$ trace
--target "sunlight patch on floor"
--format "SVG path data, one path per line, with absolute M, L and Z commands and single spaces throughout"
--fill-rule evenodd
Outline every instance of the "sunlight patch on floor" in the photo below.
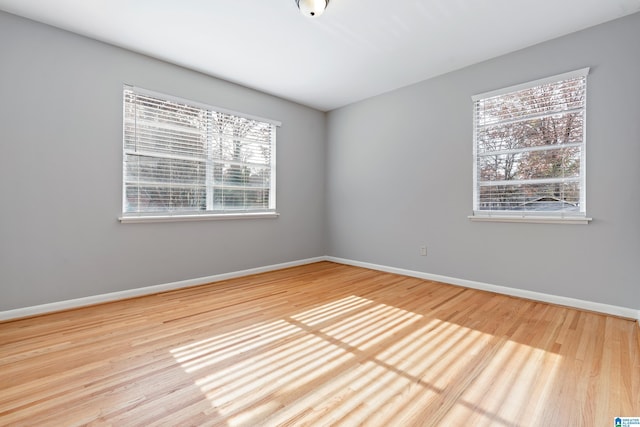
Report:
M 541 413 L 549 397 L 549 393 L 562 362 L 562 356 L 512 341 L 505 341 L 476 379 L 463 393 L 460 400 L 467 405 L 457 405 L 452 411 L 452 416 L 467 417 L 488 423 L 495 422 L 491 414 L 500 413 L 501 417 L 513 424 L 518 421 L 526 425 L 538 425 L 535 415 Z M 477 405 L 473 402 L 483 402 Z
M 561 356 L 438 319 L 426 319 L 421 315 L 356 296 L 351 296 L 277 321 L 261 323 L 183 346 L 172 350 L 173 355 L 187 373 L 196 375 L 195 383 L 229 426 L 266 422 L 276 425 L 293 419 L 297 422 L 322 425 L 353 421 L 378 425 L 416 422 L 426 415 L 452 419 L 474 419 L 481 424 L 512 425 L 523 416 L 535 416 L 521 411 L 533 397 L 543 403 L 561 360 Z

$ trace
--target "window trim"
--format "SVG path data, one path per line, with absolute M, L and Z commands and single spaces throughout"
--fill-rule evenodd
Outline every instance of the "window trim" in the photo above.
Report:
M 150 215 L 148 214 L 121 216 L 117 219 L 122 223 L 146 223 L 169 222 L 199 221 L 216 220 L 254 219 L 273 219 L 278 218 L 281 214 L 275 212 L 246 212 L 213 214 L 209 213 L 203 214 L 176 214 L 172 215 L 166 214 Z
M 472 215 L 468 216 L 468 219 L 474 222 L 498 222 L 521 223 L 552 224 L 561 224 L 584 225 L 589 224 L 593 219 L 589 217 L 577 216 L 554 216 L 542 215 L 538 216 L 534 215 L 506 215 Z
M 582 212 L 574 213 L 560 211 L 554 212 L 543 212 L 527 211 L 523 212 L 511 211 L 488 211 L 476 210 L 478 199 L 479 186 L 477 181 L 478 177 L 478 166 L 477 115 L 475 109 L 475 103 L 479 100 L 498 96 L 552 83 L 578 78 L 587 78 L 591 67 L 583 68 L 531 81 L 502 88 L 481 93 L 472 96 L 473 114 L 473 197 L 472 202 L 473 212 L 467 219 L 476 222 L 517 222 L 571 224 L 587 224 L 593 219 L 586 216 L 586 142 L 587 134 L 586 123 L 588 86 L 585 82 L 585 102 L 582 110 L 585 118 L 583 126 L 583 136 L 581 144 L 580 161 L 581 174 L 579 179 L 580 185 L 580 205 L 584 207 Z
M 122 223 L 169 222 L 215 220 L 278 218 L 280 214 L 276 211 L 276 131 L 271 133 L 271 141 L 272 159 L 270 167 L 272 174 L 270 181 L 270 195 L 273 199 L 273 208 L 264 211 L 236 210 L 218 211 L 200 211 L 150 212 L 124 212 L 126 192 L 124 181 L 124 169 L 121 176 L 122 180 L 122 204 L 121 211 L 118 221 Z M 160 92 L 155 91 L 124 83 L 122 87 L 123 103 L 125 91 L 129 90 L 136 94 L 152 97 L 176 103 L 244 118 L 270 124 L 275 128 L 279 127 L 283 124 L 279 121 L 236 111 Z M 125 119 L 123 110 L 123 130 Z M 123 149 L 124 147 L 124 134 L 123 136 Z

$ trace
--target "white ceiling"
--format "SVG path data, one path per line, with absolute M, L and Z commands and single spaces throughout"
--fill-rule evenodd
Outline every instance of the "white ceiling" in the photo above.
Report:
M 640 11 L 640 0 L 332 0 L 324 14 L 317 18 L 306 18 L 299 13 L 294 0 L 0 0 L 0 9 L 12 13 L 200 71 L 210 75 L 326 111 L 469 65 L 632 13 Z

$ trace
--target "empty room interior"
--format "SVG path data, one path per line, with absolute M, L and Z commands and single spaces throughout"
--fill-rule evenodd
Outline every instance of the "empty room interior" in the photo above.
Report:
M 483 1 L 281 0 L 140 1 L 0 0 L 0 426 L 335 426 L 640 426 L 640 0 Z

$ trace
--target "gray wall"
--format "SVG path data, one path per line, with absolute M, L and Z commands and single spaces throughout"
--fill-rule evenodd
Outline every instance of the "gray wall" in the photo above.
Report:
M 0 12 L 0 265 L 0 311 L 188 279 L 325 255 L 640 309 L 640 221 L 636 218 L 640 208 L 640 58 L 635 41 L 640 40 L 640 13 L 389 93 L 326 114 L 169 64 Z M 277 165 L 279 219 L 140 224 L 120 224 L 122 165 L 122 86 L 123 82 L 284 122 L 278 132 Z M 586 226 L 486 223 L 470 223 L 472 188 L 472 94 L 584 67 L 590 65 L 587 136 L 587 211 L 595 220 Z M 419 257 L 419 246 L 427 244 L 429 256 Z
M 349 259 L 638 309 L 640 305 L 640 166 L 640 14 L 636 14 L 432 79 L 333 111 L 328 115 L 327 136 L 327 217 L 329 234 L 328 254 Z M 472 95 L 584 67 L 591 67 L 588 84 L 587 129 L 587 214 L 595 219 L 588 225 L 569 225 L 471 222 L 466 218 L 472 211 Z M 428 245 L 428 257 L 419 257 L 419 246 Z
M 0 311 L 200 277 L 325 255 L 324 190 L 325 113 L 320 112 L 137 54 L 0 12 L 0 198 Z M 277 140 L 277 208 L 281 215 L 279 219 L 214 221 L 146 224 L 120 224 L 122 172 L 122 84 L 127 83 L 209 104 L 282 121 Z

